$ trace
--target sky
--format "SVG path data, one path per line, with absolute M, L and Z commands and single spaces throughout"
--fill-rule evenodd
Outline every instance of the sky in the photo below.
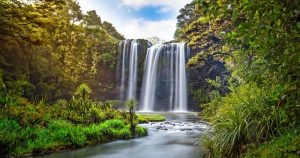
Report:
M 100 16 L 102 21 L 107 21 L 113 24 L 119 32 L 123 35 L 128 39 L 133 39 L 154 37 L 158 37 L 163 40 L 168 41 L 172 40 L 174 33 L 176 29 L 176 18 L 179 13 L 179 10 L 193 0 L 77 0 L 79 3 L 83 12 L 91 10 L 96 10 L 97 14 Z

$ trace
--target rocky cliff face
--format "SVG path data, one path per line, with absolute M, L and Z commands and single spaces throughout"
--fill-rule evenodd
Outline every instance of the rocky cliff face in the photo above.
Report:
M 210 99 L 209 95 L 213 90 L 217 90 L 221 95 L 229 92 L 228 87 L 228 78 L 230 75 L 230 71 L 226 68 L 224 63 L 222 61 L 214 59 L 213 56 L 207 56 L 206 58 L 202 58 L 200 62 L 196 65 L 198 66 L 189 67 L 188 70 L 190 76 L 189 77 L 190 103 L 190 107 L 189 105 L 190 110 L 195 111 L 199 111 L 200 109 L 200 104 L 204 104 L 208 102 Z M 208 80 L 216 80 L 217 78 L 219 79 L 222 85 L 219 89 L 209 84 Z

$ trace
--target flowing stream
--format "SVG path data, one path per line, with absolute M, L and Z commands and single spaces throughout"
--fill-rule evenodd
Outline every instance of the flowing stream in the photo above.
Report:
M 43 158 L 202 158 L 202 153 L 200 149 L 199 143 L 200 135 L 207 131 L 208 126 L 205 122 L 201 121 L 197 118 L 195 113 L 160 113 L 166 116 L 167 121 L 154 123 L 142 124 L 140 125 L 148 128 L 148 136 L 140 138 L 128 140 L 124 140 L 88 147 L 81 149 L 67 152 L 59 153 L 43 156 Z

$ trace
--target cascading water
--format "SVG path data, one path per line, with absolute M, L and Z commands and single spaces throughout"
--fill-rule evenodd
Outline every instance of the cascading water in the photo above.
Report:
M 124 101 L 130 99 L 135 99 L 139 101 L 138 109 L 142 111 L 187 111 L 187 75 L 185 66 L 189 56 L 189 49 L 185 43 L 176 43 L 156 45 L 151 47 L 147 41 L 137 40 L 124 40 L 119 45 L 120 52 L 118 66 L 120 89 L 120 100 Z
M 141 110 L 144 111 L 168 110 L 169 111 L 187 111 L 187 77 L 185 65 L 187 60 L 189 56 L 189 49 L 185 43 L 173 43 L 171 44 L 166 44 L 155 46 L 149 48 L 146 56 L 143 85 L 142 89 L 141 102 Z
M 121 65 L 121 73 L 120 98 L 121 100 L 136 99 L 137 80 L 138 52 L 138 44 L 139 46 L 138 40 L 124 40 L 119 44 L 119 48 L 121 53 L 121 59 L 119 65 L 120 67 Z

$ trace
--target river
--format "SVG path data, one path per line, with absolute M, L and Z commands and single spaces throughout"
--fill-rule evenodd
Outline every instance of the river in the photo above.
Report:
M 136 139 L 126 140 L 117 141 L 109 143 L 86 147 L 81 149 L 65 152 L 42 156 L 41 158 L 201 158 L 202 154 L 199 145 L 201 134 L 207 131 L 209 125 L 197 118 L 196 113 L 159 113 L 165 116 L 167 120 L 163 122 L 141 124 L 139 125 L 148 128 L 148 136 Z

